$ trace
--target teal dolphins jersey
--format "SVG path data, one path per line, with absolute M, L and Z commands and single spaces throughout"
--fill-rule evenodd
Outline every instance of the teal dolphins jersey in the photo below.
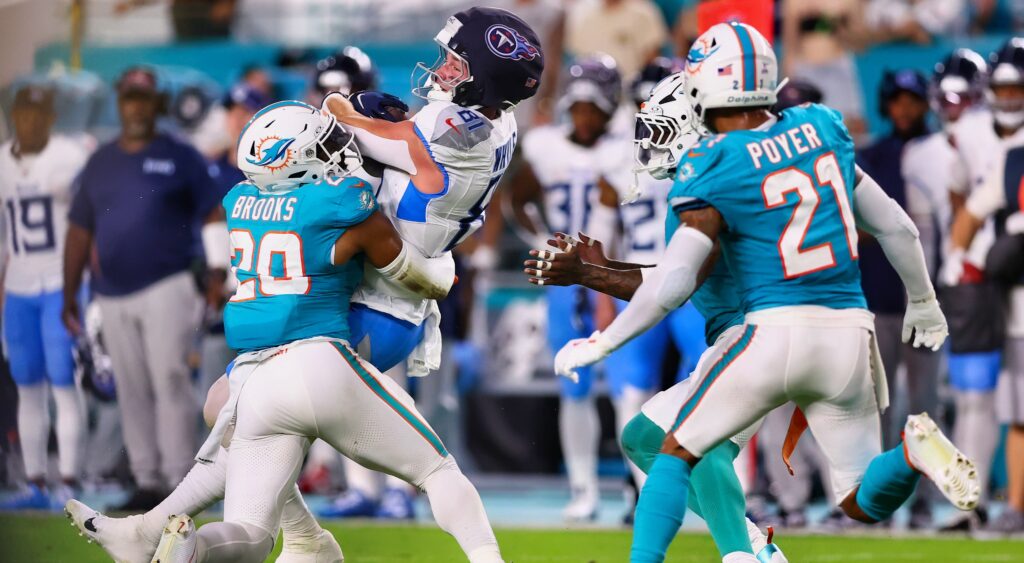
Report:
M 687 153 L 680 163 L 668 201 L 674 214 L 711 205 L 723 216 L 726 225 L 720 236 L 722 256 L 735 280 L 744 313 L 783 306 L 814 305 L 836 308 L 866 308 L 857 261 L 857 234 L 852 204 L 855 175 L 853 142 L 838 112 L 821 105 L 810 104 L 785 110 L 777 119 L 755 130 L 741 130 L 707 138 Z
M 735 282 L 725 263 L 718 261 L 704 282 L 691 297 L 690 300 L 705 319 L 705 335 L 707 344 L 711 346 L 721 333 L 729 328 L 743 323 L 743 313 Z M 680 225 L 676 213 L 668 213 L 666 219 L 666 245 Z
M 368 182 L 354 178 L 324 180 L 279 193 L 262 191 L 249 181 L 237 184 L 223 199 L 232 249 L 232 267 L 238 279 L 237 293 L 228 301 L 224 316 L 227 343 L 232 349 L 242 352 L 264 349 L 315 336 L 349 339 L 348 313 L 350 296 L 362 279 L 363 266 L 361 257 L 336 267 L 333 263 L 334 244 L 348 228 L 366 220 L 378 205 Z

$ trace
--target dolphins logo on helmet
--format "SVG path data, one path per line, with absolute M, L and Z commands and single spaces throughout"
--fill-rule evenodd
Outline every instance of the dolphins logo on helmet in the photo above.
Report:
M 491 52 L 499 57 L 511 60 L 531 60 L 539 55 L 539 50 L 526 39 L 522 34 L 508 26 L 501 24 L 494 24 L 488 28 L 485 34 L 486 43 Z
M 697 72 L 705 60 L 719 49 L 719 46 L 713 37 L 709 45 L 706 39 L 699 40 L 688 52 L 686 62 L 686 69 L 689 74 L 693 74 Z
M 267 167 L 272 170 L 282 168 L 286 164 L 291 152 L 290 147 L 294 142 L 296 138 L 288 138 L 282 139 L 275 137 L 268 137 L 261 140 L 259 145 L 257 151 L 261 156 L 258 160 L 246 159 L 250 164 Z M 266 143 L 272 141 L 274 143 L 267 148 L 262 148 Z M 274 163 L 282 160 L 281 164 L 275 165 Z

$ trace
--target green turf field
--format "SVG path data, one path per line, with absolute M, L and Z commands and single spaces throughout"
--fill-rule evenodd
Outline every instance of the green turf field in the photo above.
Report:
M 982 542 L 965 539 L 896 539 L 819 536 L 789 536 L 778 538 L 792 563 L 815 562 L 1001 562 L 1024 561 L 1024 541 L 1002 541 Z M 464 560 L 454 540 L 436 528 L 413 526 L 387 526 L 330 523 L 329 527 L 339 540 L 350 563 L 412 562 L 450 563 Z M 507 562 L 513 563 L 538 562 L 625 562 L 628 558 L 630 534 L 626 531 L 590 530 L 534 530 L 504 529 L 497 532 Z M 97 563 L 109 561 L 101 549 L 86 542 L 63 518 L 50 516 L 0 516 L 0 563 Z M 720 561 L 707 535 L 684 534 L 674 542 L 667 561 L 712 563 Z

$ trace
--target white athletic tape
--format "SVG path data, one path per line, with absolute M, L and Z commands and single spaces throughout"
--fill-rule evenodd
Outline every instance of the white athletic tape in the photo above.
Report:
M 541 261 L 548 260 L 553 260 L 555 256 L 555 253 L 549 250 L 540 250 L 538 253 L 538 257 Z

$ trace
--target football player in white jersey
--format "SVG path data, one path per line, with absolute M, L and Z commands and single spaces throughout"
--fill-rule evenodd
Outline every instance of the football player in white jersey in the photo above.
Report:
M 29 84 L 16 92 L 12 114 L 15 137 L 0 147 L 0 202 L 7 227 L 7 264 L 0 264 L 4 279 L 3 327 L 5 348 L 13 378 L 18 388 L 18 429 L 28 484 L 1 508 L 10 509 L 58 509 L 71 497 L 80 469 L 81 445 L 85 428 L 83 405 L 74 377 L 73 339 L 61 323 L 63 245 L 73 181 L 89 156 L 80 145 L 50 132 L 54 122 L 54 90 L 42 84 Z M 56 427 L 61 482 L 49 487 L 46 483 L 48 442 L 50 431 L 49 401 L 51 393 L 57 408 Z
M 511 107 L 536 92 L 544 62 L 539 42 L 527 24 L 506 10 L 475 8 L 455 14 L 436 38 L 443 56 L 434 67 L 419 66 L 426 72 L 424 87 L 414 92 L 428 98 L 429 104 L 412 120 L 400 123 L 361 115 L 354 104 L 339 94 L 325 98 L 323 107 L 356 134 L 361 152 L 386 166 L 378 198 L 382 210 L 391 219 L 404 240 L 427 257 L 436 257 L 452 249 L 479 227 L 493 190 L 508 164 L 517 137 Z M 362 357 L 385 369 L 403 360 L 414 347 L 410 374 L 436 368 L 441 350 L 435 301 L 414 297 L 406 290 L 369 271 L 363 287 L 353 298 L 352 324 L 374 325 L 363 339 L 352 339 Z M 155 522 L 162 526 L 169 514 L 196 514 L 223 496 L 224 469 L 221 463 L 196 465 L 166 501 L 146 515 L 119 520 L 102 516 L 81 503 L 69 507 L 69 515 L 83 533 L 102 545 L 110 553 L 151 554 L 156 546 L 151 537 Z M 335 540 L 319 527 L 297 494 L 285 506 L 282 519 L 286 547 L 279 561 L 296 562 L 341 556 Z M 215 415 L 227 397 L 224 382 L 210 390 L 206 411 Z M 376 109 L 367 113 L 392 112 L 393 106 L 386 95 L 372 103 Z M 363 105 L 362 94 L 356 105 Z
M 1008 234 L 1024 232 L 1024 222 L 1019 212 L 1019 182 L 1012 177 L 1019 172 L 1019 161 L 1024 139 L 1024 37 L 1013 37 L 994 54 L 985 94 L 991 111 L 973 116 L 973 122 L 967 122 L 968 114 L 961 119 L 964 126 L 975 123 L 974 127 L 957 131 L 958 145 L 976 145 L 969 154 L 962 148 L 964 156 L 972 156 L 977 165 L 969 168 L 971 185 L 963 205 L 957 208 L 950 238 L 950 253 L 940 272 L 940 281 L 948 285 L 960 283 L 970 263 L 984 270 L 984 262 L 975 262 L 974 252 L 980 239 L 987 239 L 983 248 L 987 251 L 993 239 L 993 233 Z M 1007 452 L 1019 451 L 1024 441 L 1024 408 L 1019 406 L 1024 396 L 1024 291 L 1015 286 L 1010 292 L 1006 329 L 1006 339 L 1002 360 L 1007 374 L 1005 391 L 995 392 L 1000 367 L 997 349 L 993 354 L 982 385 L 977 385 L 978 392 L 985 400 L 985 424 L 970 438 L 976 440 L 983 434 L 982 445 L 989 448 L 978 473 L 986 476 L 997 439 L 996 396 L 1007 397 L 1001 413 L 1012 426 L 1007 438 Z M 1024 514 L 1020 505 L 1021 475 L 1021 455 L 1007 455 L 1010 478 L 1009 490 L 1015 492 L 1009 508 L 989 527 L 992 531 L 1010 533 L 1024 529 Z
M 954 172 L 963 173 L 961 158 L 954 136 L 962 114 L 982 115 L 983 92 L 987 75 L 987 64 L 982 56 L 968 49 L 957 49 L 937 65 L 929 86 L 929 101 L 942 126 L 942 130 L 911 140 L 906 144 L 902 161 L 902 175 L 905 181 L 906 209 L 919 231 L 930 275 L 935 279 L 942 254 L 947 248 L 947 236 L 952 217 L 950 179 Z M 992 400 L 996 372 L 986 368 L 988 358 L 952 353 L 949 365 L 950 381 L 955 397 L 957 415 L 953 431 L 954 441 L 963 445 L 965 453 L 979 464 L 983 484 L 996 443 L 996 420 Z M 944 526 L 943 530 L 965 530 L 977 519 L 981 508 L 972 513 L 959 514 Z M 979 247 L 970 255 L 983 257 L 989 242 L 978 239 Z M 956 344 L 959 335 L 954 330 L 950 340 Z M 972 381 L 971 375 L 990 374 Z M 952 197 L 963 203 L 957 192 L 953 192 Z
M 620 436 L 624 426 L 640 411 L 641 406 L 657 392 L 661 380 L 662 362 L 670 339 L 682 356 L 676 379 L 684 379 L 694 368 L 698 359 L 707 347 L 704 336 L 704 319 L 691 303 L 671 313 L 664 321 L 608 357 L 604 363 L 616 410 L 616 426 Z M 618 149 L 619 155 L 610 155 L 603 176 L 599 181 L 600 205 L 618 213 L 622 230 L 621 244 L 615 245 L 623 262 L 637 264 L 658 264 L 664 249 L 664 226 L 667 209 L 667 195 L 673 181 L 669 178 L 658 179 L 646 173 L 633 173 L 633 138 L 626 138 Z M 678 70 L 672 60 L 662 57 L 647 65 L 629 90 L 634 113 L 650 98 L 654 86 Z M 597 302 L 609 300 L 614 311 L 621 311 L 627 302 L 598 293 Z M 639 491 L 645 477 L 645 473 L 629 461 L 629 465 Z M 691 131 L 683 142 L 691 147 L 700 137 Z M 586 233 L 602 232 L 602 225 L 592 224 Z
M 613 59 L 606 55 L 596 55 L 577 60 L 568 68 L 566 88 L 558 103 L 560 113 L 569 117 L 570 124 L 541 126 L 531 129 L 523 141 L 523 165 L 513 182 L 512 208 L 518 221 L 534 238 L 543 241 L 556 232 L 575 233 L 588 230 L 597 238 L 607 240 L 618 221 L 616 210 L 598 205 L 598 182 L 608 161 L 620 162 L 623 145 L 610 131 L 612 117 L 619 105 L 622 91 L 621 81 Z M 600 429 L 595 400 L 591 391 L 593 380 L 591 369 L 582 371 L 579 383 L 560 380 L 562 395 L 559 412 L 560 435 L 572 496 L 564 511 L 566 520 L 589 520 L 595 518 L 598 505 L 597 452 Z M 592 294 L 580 287 L 553 287 L 547 289 L 548 318 L 548 343 L 553 352 L 572 339 L 588 335 L 594 330 Z M 537 223 L 528 211 L 528 205 L 541 203 L 547 225 Z M 604 231 L 592 232 L 599 225 Z

